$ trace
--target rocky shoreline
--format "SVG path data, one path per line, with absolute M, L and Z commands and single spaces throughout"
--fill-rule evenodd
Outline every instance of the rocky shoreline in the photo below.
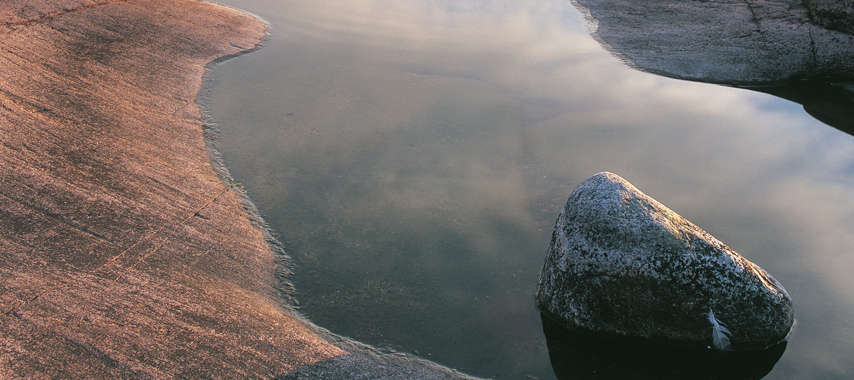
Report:
M 208 63 L 254 49 L 265 37 L 267 26 L 260 20 L 224 6 L 191 0 L 89 0 L 35 1 L 13 0 L 0 5 L 2 43 L 0 54 L 0 278 L 0 378 L 411 378 L 467 378 L 450 370 L 406 355 L 388 355 L 334 336 L 304 320 L 292 308 L 274 273 L 286 257 L 272 248 L 245 200 L 216 172 L 209 155 L 203 118 L 196 101 Z
M 660 0 L 648 1 L 626 0 L 572 0 L 579 10 L 586 14 L 593 35 L 617 55 L 637 69 L 673 78 L 737 86 L 760 85 L 780 85 L 797 78 L 854 78 L 854 35 L 815 24 L 811 19 L 809 10 L 801 0 L 755 0 L 693 1 Z
M 794 323 L 793 302 L 781 284 L 763 269 L 743 257 L 716 238 L 644 193 L 616 174 L 603 172 L 587 178 L 571 194 L 557 220 L 538 286 L 537 301 L 542 312 L 570 329 L 631 339 L 640 339 L 700 349 L 708 347 L 719 351 L 746 350 L 763 350 L 786 340 Z
M 626 0 L 572 0 L 573 4 L 585 15 L 592 35 L 610 51 L 630 66 L 639 70 L 672 78 L 725 85 L 767 93 L 800 103 L 808 113 L 824 123 L 849 134 L 854 134 L 854 36 L 854 7 L 849 0 L 760 0 L 689 1 L 661 0 L 648 1 Z

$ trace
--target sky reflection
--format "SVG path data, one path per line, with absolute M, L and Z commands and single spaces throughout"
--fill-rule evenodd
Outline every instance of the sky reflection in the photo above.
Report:
M 208 107 L 222 129 L 220 146 L 225 162 L 284 242 L 297 267 L 295 282 L 304 314 L 321 326 L 371 344 L 408 351 L 478 376 L 553 378 L 533 294 L 557 213 L 574 186 L 592 174 L 610 170 L 706 230 L 775 276 L 793 296 L 799 328 L 769 379 L 851 378 L 854 305 L 852 286 L 854 234 L 854 138 L 815 121 L 796 104 L 756 92 L 670 79 L 630 70 L 586 34 L 579 14 L 565 1 L 285 1 L 235 0 L 222 2 L 260 15 L 273 25 L 268 47 L 218 66 Z

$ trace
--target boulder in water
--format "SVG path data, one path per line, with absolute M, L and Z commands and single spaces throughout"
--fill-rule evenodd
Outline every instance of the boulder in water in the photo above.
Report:
M 599 173 L 582 182 L 571 194 L 557 221 L 539 283 L 537 301 L 542 312 L 571 330 L 645 339 L 695 347 L 713 347 L 726 350 L 762 349 L 780 342 L 786 338 L 794 322 L 792 301 L 781 284 L 761 268 L 747 260 L 717 239 L 612 173 Z

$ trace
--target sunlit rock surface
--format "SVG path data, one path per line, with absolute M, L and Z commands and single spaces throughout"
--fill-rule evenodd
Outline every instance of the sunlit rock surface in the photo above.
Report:
M 630 64 L 642 70 L 676 78 L 727 84 L 758 84 L 781 83 L 794 77 L 821 77 L 854 76 L 854 35 L 812 24 L 806 6 L 799 0 L 726 0 L 714 1 L 692 0 L 574 0 L 587 15 L 594 35 Z
M 712 347 L 712 325 L 708 317 L 710 311 L 731 330 L 731 349 L 761 349 L 781 341 L 787 336 L 794 321 L 792 301 L 781 284 L 759 267 L 745 259 L 718 240 L 658 202 L 642 193 L 628 182 L 613 173 L 599 173 L 582 182 L 572 193 L 558 218 L 540 280 L 537 296 L 538 305 L 545 314 L 573 330 L 661 341 L 697 347 Z
M 268 237 L 237 192 L 229 188 L 211 164 L 197 99 L 207 63 L 253 49 L 268 30 L 263 22 L 244 13 L 214 4 L 188 0 L 91 1 L 87 0 L 0 1 L 0 199 L 0 379 L 212 378 L 217 379 L 272 379 L 312 367 L 319 378 L 350 378 L 327 363 L 345 363 L 379 379 L 389 372 L 384 364 L 394 361 L 396 371 L 418 378 L 465 378 L 447 369 L 412 358 L 377 354 L 332 336 L 303 320 L 290 306 L 287 283 L 276 278 L 285 258 L 268 243 Z

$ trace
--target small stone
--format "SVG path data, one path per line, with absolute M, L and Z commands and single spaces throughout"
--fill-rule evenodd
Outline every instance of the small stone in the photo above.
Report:
M 572 330 L 644 339 L 696 347 L 711 347 L 713 331 L 709 312 L 731 332 L 729 350 L 763 349 L 786 339 L 794 322 L 792 301 L 782 285 L 770 275 L 703 230 L 645 194 L 617 175 L 604 172 L 588 178 L 573 191 L 557 221 L 539 282 L 537 301 L 542 312 Z

